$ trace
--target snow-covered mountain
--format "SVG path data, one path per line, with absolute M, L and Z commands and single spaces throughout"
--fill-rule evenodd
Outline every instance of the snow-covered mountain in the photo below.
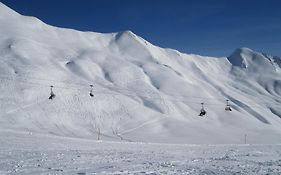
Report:
M 100 129 L 102 140 L 118 140 L 122 139 L 134 141 L 178 143 L 243 143 L 245 134 L 249 143 L 281 143 L 281 83 L 280 58 L 258 53 L 246 48 L 236 49 L 230 57 L 217 58 L 181 53 L 175 50 L 157 47 L 130 31 L 106 34 L 91 32 L 82 32 L 70 29 L 57 28 L 46 24 L 36 18 L 24 16 L 19 14 L 0 3 L 0 107 L 0 129 L 5 130 L 36 132 L 57 135 L 97 139 L 97 133 Z M 206 116 L 198 117 L 202 101 L 207 112 Z M 48 99 L 51 85 L 56 96 L 52 101 Z M 225 111 L 227 98 L 233 111 Z M 89 97 L 91 83 L 93 87 L 94 97 Z

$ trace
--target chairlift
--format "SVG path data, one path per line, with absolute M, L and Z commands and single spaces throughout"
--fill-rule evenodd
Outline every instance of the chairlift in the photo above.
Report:
M 205 111 L 204 107 L 204 103 L 201 103 L 202 107 L 200 111 L 200 112 L 199 116 L 203 116 L 206 115 L 207 112 Z
M 50 88 L 50 94 L 49 99 L 52 100 L 54 99 L 56 95 L 54 94 L 53 90 L 53 86 L 50 86 L 51 90 Z
M 229 104 L 229 100 L 226 100 L 226 104 L 225 111 L 232 111 L 232 110 Z
M 90 90 L 90 94 L 89 92 L 90 97 L 94 97 L 93 90 L 93 85 L 90 85 L 91 89 Z

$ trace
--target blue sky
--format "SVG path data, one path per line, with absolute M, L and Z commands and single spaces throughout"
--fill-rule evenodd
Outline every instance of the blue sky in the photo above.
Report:
M 265 0 L 261 1 L 257 0 L 44 0 L 0 0 L 2 2 L 11 8 L 24 15 L 34 16 L 51 25 L 62 27 L 72 28 L 84 31 L 107 32 L 112 32 L 130 30 L 154 44 L 163 47 L 173 48 L 182 52 L 213 56 L 229 56 L 236 48 L 243 47 L 248 47 L 254 50 L 271 54 L 281 56 L 281 1 L 277 0 Z

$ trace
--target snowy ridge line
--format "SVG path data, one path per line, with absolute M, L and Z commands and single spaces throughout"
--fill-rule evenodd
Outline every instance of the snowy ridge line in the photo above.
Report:
M 1 18 L 0 36 L 0 128 L 19 130 L 30 130 L 40 133 L 57 134 L 63 136 L 97 139 L 100 133 L 120 138 L 100 137 L 105 140 L 122 140 L 117 134 L 127 131 L 126 138 L 136 141 L 166 143 L 243 143 L 243 134 L 249 134 L 249 143 L 281 143 L 281 111 L 280 107 L 281 87 L 281 81 L 279 67 L 277 72 L 266 58 L 248 49 L 240 49 L 232 57 L 213 58 L 191 54 L 185 54 L 174 50 L 162 48 L 145 41 L 140 37 L 129 31 L 107 34 L 82 32 L 50 26 L 33 17 L 24 17 L 20 15 L 12 15 L 13 11 L 1 6 L 0 14 Z M 49 101 L 51 90 L 50 86 L 54 86 L 53 91 L 56 97 Z M 204 117 L 200 117 L 201 108 L 205 108 L 207 113 Z M 242 62 L 247 60 L 247 68 L 241 67 Z M 232 111 L 227 110 L 227 98 Z M 164 119 L 157 121 L 160 116 Z M 94 85 L 92 92 L 90 85 Z M 15 143 L 20 141 L 15 138 Z
M 171 99 L 170 97 L 174 98 L 175 96 L 182 97 L 190 98 L 201 99 L 205 101 L 212 100 L 220 101 L 224 101 L 224 102 L 218 103 L 210 103 L 204 102 L 204 105 L 218 105 L 225 104 L 225 100 L 227 99 L 217 98 L 203 97 L 191 96 L 183 95 L 179 95 L 168 93 L 162 94 L 167 97 L 158 98 L 147 96 L 140 95 L 136 95 L 136 92 L 130 91 L 129 89 L 125 89 L 121 87 L 118 87 L 114 86 L 112 88 L 116 89 L 114 90 L 118 90 L 118 89 L 122 91 L 122 93 L 127 93 L 126 95 L 132 96 L 133 93 L 134 95 L 134 97 L 140 96 L 145 98 L 148 99 L 155 99 L 171 101 L 186 102 L 190 104 L 199 104 L 203 101 L 199 102 L 193 102 L 185 100 L 175 99 Z M 12 81 L 20 81 L 20 83 L 37 85 L 39 86 L 48 87 L 49 89 L 50 84 L 37 83 L 33 82 L 28 82 L 23 80 L 15 79 L 9 78 L 11 77 L 0 76 L 0 79 L 4 79 Z M 72 90 L 83 91 L 83 93 L 86 89 L 86 85 L 82 84 L 79 85 L 81 86 L 85 86 L 85 89 L 80 88 L 76 88 L 61 86 L 55 86 L 55 88 Z M 254 105 L 249 105 L 256 108 L 265 108 L 267 107 L 262 107 L 259 105 L 255 105 L 258 103 L 266 105 L 269 105 L 269 103 L 259 102 L 255 103 L 251 102 L 248 102 L 243 100 L 244 103 L 251 104 L 256 104 Z M 103 94 L 121 95 L 123 94 L 115 94 L 107 92 Z M 70 84 L 71 86 L 71 83 L 67 83 L 58 81 L 55 81 L 63 84 Z M 54 81 L 45 79 L 43 80 L 50 81 Z M 95 91 L 93 92 L 97 93 L 100 91 Z M 161 93 L 156 95 L 160 95 L 161 97 Z M 275 107 L 279 107 L 279 104 L 278 106 Z M 155 93 L 154 93 L 152 94 L 157 94 Z M 273 105 L 271 104 L 270 104 L 271 106 Z

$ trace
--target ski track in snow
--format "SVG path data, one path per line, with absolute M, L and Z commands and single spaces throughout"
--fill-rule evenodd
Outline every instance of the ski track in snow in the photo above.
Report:
M 265 174 L 279 175 L 281 172 L 281 145 L 193 145 L 161 144 L 114 142 L 91 141 L 89 140 L 50 136 L 24 133 L 7 131 L 0 131 L 0 174 L 20 174 L 24 175 L 39 174 L 77 174 L 75 175 L 97 174 L 193 174 L 197 175 L 202 174 L 208 175 L 215 174 L 221 175 L 236 174 L 250 174 L 254 175 Z
M 153 119 L 148 121 L 141 124 L 137 127 L 128 129 L 129 130 L 126 130 L 119 134 L 122 135 L 123 135 L 134 131 L 143 127 L 147 125 L 152 124 L 161 120 L 165 118 L 166 117 L 158 117 L 160 118 Z
M 35 18 L 20 15 L 0 2 L 0 164 L 0 175 L 61 174 L 176 174 L 209 175 L 260 174 L 281 175 L 281 137 L 281 113 L 280 109 L 281 85 L 281 76 L 280 58 L 258 53 L 246 48 L 237 49 L 229 57 L 217 58 L 181 53 L 175 50 L 157 47 L 130 31 L 111 33 L 82 32 L 50 26 Z M 207 113 L 205 117 L 198 117 L 202 102 Z M 48 100 L 51 84 L 56 95 L 53 100 Z M 229 99 L 232 112 L 225 111 L 225 99 Z M 90 85 L 93 85 L 94 97 L 89 97 Z M 103 141 L 96 141 L 98 133 Z M 237 145 L 245 141 L 251 145 Z M 203 144 L 230 144 L 228 145 L 201 145 Z M 199 145 L 187 145 L 194 142 Z
M 93 174 L 154 174 L 230 175 L 239 174 L 264 175 L 281 175 L 281 144 L 280 96 L 281 98 L 280 58 L 258 53 L 246 48 L 237 49 L 229 57 L 217 58 L 181 53 L 175 50 L 157 47 L 130 31 L 103 34 L 92 32 L 82 32 L 50 26 L 35 18 L 20 15 L 0 2 L 0 156 L 0 175 L 74 174 L 78 175 Z M 198 113 L 201 107 L 200 102 L 205 104 L 206 116 L 199 118 Z M 50 85 L 54 86 L 55 99 L 49 101 Z M 224 111 L 226 98 L 231 104 L 232 112 Z M 93 85 L 94 98 L 89 97 L 90 84 Z M 98 132 L 104 141 L 96 141 Z M 244 142 L 244 138 L 251 145 L 237 145 Z M 201 145 L 218 143 L 230 145 Z M 199 145 L 187 145 L 194 142 Z
M 258 53 L 246 48 L 237 49 L 228 57 L 218 58 L 182 53 L 175 50 L 161 48 L 152 44 L 130 31 L 111 33 L 81 32 L 76 30 L 54 27 L 44 23 L 35 17 L 30 17 L 19 14 L 8 7 L 0 3 L 0 100 L 0 128 L 21 131 L 30 131 L 40 133 L 50 133 L 57 135 L 90 138 L 96 137 L 97 129 L 109 140 L 118 140 L 123 139 L 137 141 L 168 143 L 241 143 L 244 134 L 248 134 L 251 143 L 281 143 L 280 96 L 281 83 L 280 74 L 280 58 Z M 203 101 L 207 112 L 204 118 L 197 117 Z M 229 100 L 233 112 L 225 112 L 225 99 Z M 52 101 L 48 100 L 51 85 L 56 96 Z M 89 97 L 90 85 L 93 85 L 94 98 Z

